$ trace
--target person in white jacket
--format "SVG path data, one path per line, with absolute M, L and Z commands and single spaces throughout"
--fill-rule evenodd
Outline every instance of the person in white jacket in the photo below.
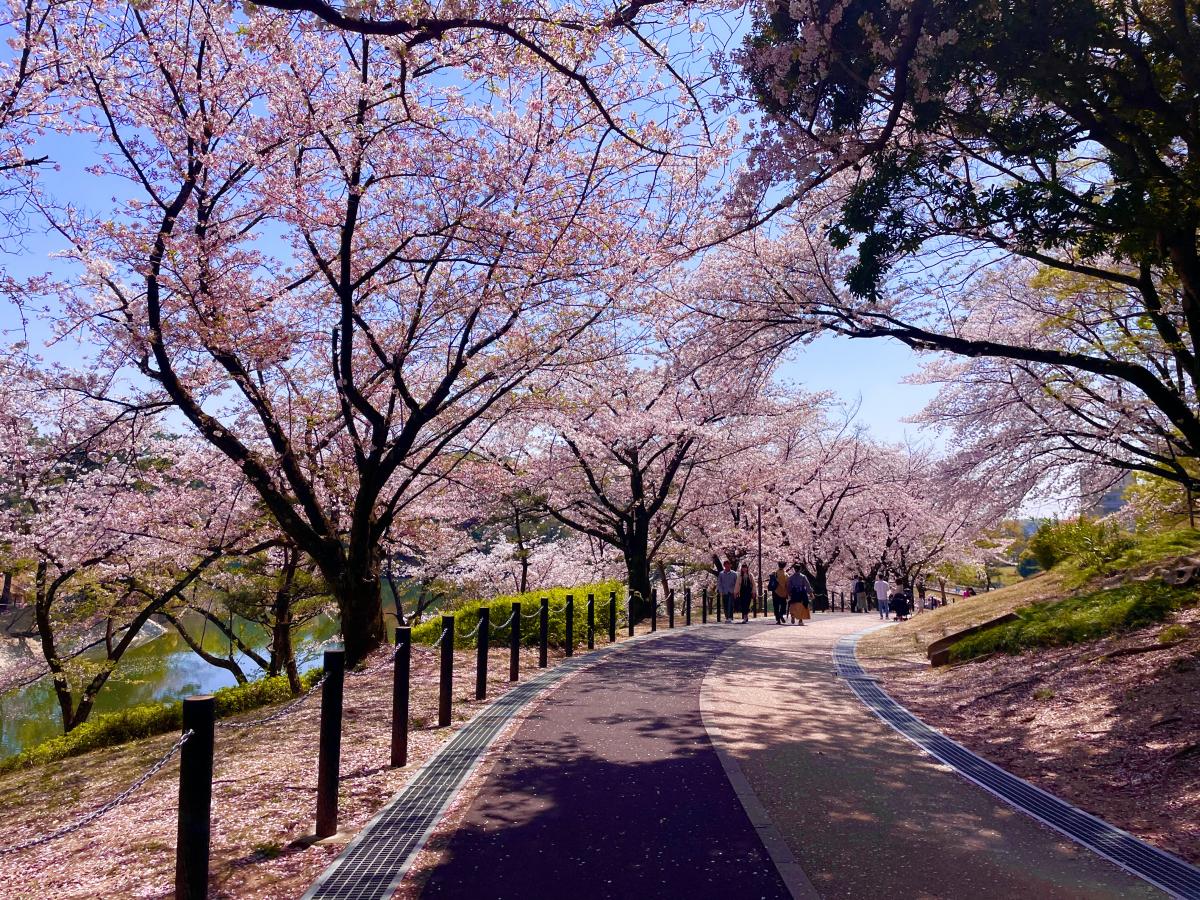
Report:
M 878 610 L 881 618 L 890 619 L 890 608 L 889 603 L 890 585 L 881 572 L 877 577 L 874 583 L 874 590 L 877 601 Z

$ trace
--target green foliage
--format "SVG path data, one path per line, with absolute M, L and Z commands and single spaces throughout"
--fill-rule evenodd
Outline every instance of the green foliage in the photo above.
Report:
M 1169 644 L 1184 640 L 1188 638 L 1190 631 L 1186 625 L 1180 624 L 1168 625 L 1158 636 L 1158 641 L 1163 644 Z
M 510 638 L 511 626 L 498 629 L 494 627 L 509 620 L 513 602 L 522 603 L 522 616 L 529 616 L 538 609 L 542 598 L 549 598 L 548 641 L 551 646 L 564 648 L 566 641 L 565 600 L 568 593 L 574 597 L 574 634 L 577 643 L 586 639 L 586 603 L 589 592 L 595 596 L 595 621 L 598 634 L 608 630 L 608 602 L 611 592 L 617 593 L 618 617 L 625 598 L 625 585 L 616 579 L 592 584 L 499 596 L 484 600 L 471 600 L 457 603 L 441 612 L 455 615 L 455 647 L 461 649 L 476 646 L 476 637 L 469 635 L 477 625 L 480 606 L 490 607 L 493 627 L 490 639 L 491 646 L 506 645 Z M 441 616 L 436 616 L 412 628 L 414 643 L 434 644 L 442 632 Z M 521 637 L 523 646 L 536 646 L 538 642 L 538 618 L 522 618 Z
M 1173 587 L 1157 581 L 1137 581 L 1110 589 L 1091 592 L 1054 602 L 1031 605 L 1016 610 L 1019 620 L 995 626 L 967 637 L 952 646 L 950 652 L 951 661 L 962 661 L 997 652 L 1015 654 L 1034 648 L 1075 644 L 1159 622 L 1177 610 L 1196 604 L 1198 598 L 1195 589 Z
M 36 766 L 78 755 L 94 750 L 173 731 L 180 730 L 182 722 L 182 702 L 133 706 L 118 712 L 95 716 L 65 735 L 51 739 L 0 762 L 0 773 Z M 293 699 L 285 676 L 276 676 L 220 689 L 214 692 L 216 714 L 218 718 Z M 301 677 L 302 689 L 307 690 L 322 676 L 319 669 L 304 673 Z
M 1114 524 L 1081 518 L 1062 522 L 1054 521 L 1043 523 L 1030 540 L 1026 551 L 1043 569 L 1048 570 L 1071 558 L 1087 574 L 1108 574 L 1115 570 L 1115 562 L 1135 544 L 1132 536 L 1122 531 Z

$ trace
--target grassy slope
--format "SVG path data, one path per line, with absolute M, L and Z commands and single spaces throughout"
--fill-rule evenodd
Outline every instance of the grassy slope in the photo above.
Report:
M 1056 571 L 1038 575 L 1014 585 L 957 601 L 948 606 L 920 612 L 908 621 L 864 637 L 860 642 L 858 652 L 865 657 L 892 657 L 918 654 L 924 656 L 926 647 L 932 642 L 955 632 L 990 620 L 1029 604 L 1058 598 L 1062 592 L 1062 578 Z

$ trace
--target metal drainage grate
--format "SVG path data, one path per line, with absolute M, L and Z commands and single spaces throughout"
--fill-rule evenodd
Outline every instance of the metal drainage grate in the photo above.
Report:
M 390 897 L 452 799 L 499 731 L 520 709 L 549 686 L 616 649 L 647 640 L 687 632 L 681 629 L 645 634 L 565 660 L 533 678 L 515 686 L 475 716 L 417 771 L 404 788 L 378 813 L 304 894 L 302 900 L 366 900 Z
M 990 793 L 1146 881 L 1176 897 L 1192 900 L 1200 900 L 1200 869 L 1121 830 L 1071 805 L 978 756 L 924 723 L 885 693 L 874 680 L 868 677 L 857 661 L 855 649 L 861 633 L 842 637 L 834 649 L 834 660 L 839 674 L 860 699 L 882 720 L 927 753 Z

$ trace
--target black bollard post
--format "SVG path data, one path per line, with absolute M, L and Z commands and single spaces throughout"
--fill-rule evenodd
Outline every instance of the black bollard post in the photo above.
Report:
M 547 655 L 548 653 L 548 632 L 549 628 L 548 621 L 548 598 L 541 598 L 540 603 L 540 611 L 539 624 L 540 628 L 539 637 L 539 660 L 538 664 L 539 668 L 546 668 L 548 663 Z
M 569 657 L 573 656 L 574 644 L 574 606 L 573 595 L 567 594 L 565 601 L 565 627 L 566 649 L 566 656 Z
M 716 620 L 718 624 L 722 621 L 723 605 L 722 597 L 719 591 L 715 595 Z
M 337 832 L 341 734 L 345 653 L 343 649 L 324 651 L 323 661 L 325 681 L 322 690 L 318 766 L 316 834 L 318 838 L 330 837 Z
M 702 586 L 701 611 L 702 625 L 707 623 L 708 606 L 707 586 Z
M 685 626 L 691 626 L 692 622 L 691 623 L 692 610 L 690 586 L 685 586 L 684 591 L 685 617 Z
M 651 619 L 651 632 L 655 632 L 657 629 L 657 590 L 652 587 L 650 600 L 652 616 Z
M 397 627 L 395 637 L 396 647 L 393 670 L 393 694 L 391 756 L 391 767 L 404 767 L 407 763 L 410 690 L 411 645 L 411 627 Z
M 627 620 L 628 636 L 631 637 L 634 635 L 634 622 L 632 614 L 632 600 L 627 598 Z
M 215 700 L 211 695 L 199 695 L 184 699 L 182 706 L 182 732 L 193 732 L 180 750 L 180 769 L 175 884 L 175 896 L 181 900 L 205 900 L 208 891 L 211 826 L 211 790 L 213 767 Z
M 454 623 L 456 618 L 452 615 L 442 615 L 443 632 L 441 640 L 438 727 L 445 727 L 451 724 L 451 715 L 453 680 Z
M 480 607 L 478 611 L 479 615 L 479 623 L 477 637 L 477 665 L 475 699 L 482 700 L 486 698 L 489 641 L 490 635 L 490 607 Z
M 509 676 L 510 683 L 519 680 L 519 672 L 520 650 L 522 623 L 521 602 L 513 602 L 512 607 L 512 614 L 510 638 L 510 653 Z
M 674 589 L 670 589 L 667 594 L 668 629 L 672 629 L 676 626 L 674 624 L 675 618 L 675 593 Z
M 609 601 L 609 615 L 608 638 L 610 644 L 615 642 L 617 618 L 616 595 L 616 591 L 611 591 Z
M 587 602 L 587 645 L 589 650 L 593 650 L 595 645 L 595 608 L 594 595 L 589 592 Z

